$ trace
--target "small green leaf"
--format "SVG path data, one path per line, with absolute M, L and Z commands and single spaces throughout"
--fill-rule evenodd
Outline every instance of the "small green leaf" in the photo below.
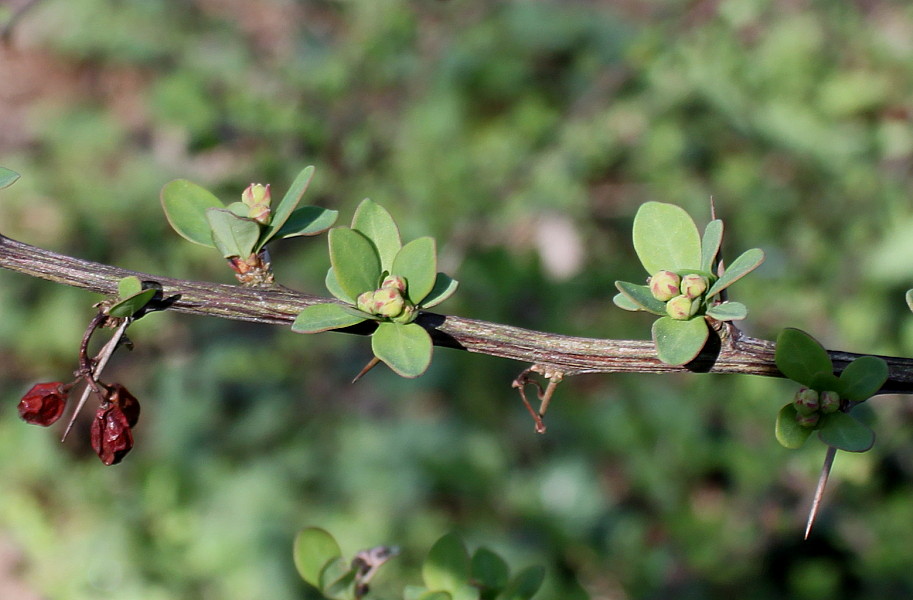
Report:
M 166 183 L 161 192 L 161 203 L 167 219 L 174 230 L 180 235 L 189 241 L 208 247 L 215 247 L 211 228 L 206 215 L 207 210 L 213 208 L 223 208 L 223 203 L 207 190 L 189 181 L 180 179 Z
M 353 305 L 356 303 L 356 299 L 350 296 L 340 287 L 335 275 L 335 272 L 331 266 L 328 270 L 325 280 L 325 285 L 331 294 L 338 299 L 348 304 Z
M 252 254 L 261 232 L 260 227 L 255 221 L 239 217 L 228 209 L 209 208 L 205 213 L 212 232 L 212 238 L 216 247 L 225 258 L 237 257 L 246 258 Z
M 633 229 L 633 241 L 636 253 L 648 273 L 652 275 L 661 270 L 677 271 L 687 269 L 699 269 L 701 265 L 701 241 L 699 233 L 694 222 L 685 210 L 675 205 L 657 202 L 647 202 L 640 207 L 634 220 Z
M 530 600 L 539 590 L 544 580 L 545 574 L 545 569 L 541 566 L 532 566 L 523 570 L 514 577 L 508 585 L 506 590 L 499 596 L 499 600 Z
M 839 392 L 842 397 L 854 402 L 863 402 L 872 396 L 883 386 L 889 375 L 888 366 L 883 359 L 872 356 L 862 356 L 852 362 L 844 369 L 839 378 L 840 384 Z
M 789 403 L 782 407 L 777 416 L 775 430 L 775 435 L 778 442 L 783 446 L 789 449 L 798 449 L 803 445 L 813 430 L 812 428 L 802 427 L 797 421 L 797 413 L 793 403 Z
M 755 248 L 746 251 L 737 258 L 733 262 L 707 292 L 707 298 L 712 297 L 731 285 L 758 267 L 765 259 L 764 253 L 761 249 Z
M 905 297 L 906 302 L 910 310 L 913 311 L 913 289 L 911 289 L 906 292 Z
M 787 378 L 812 388 L 815 376 L 820 373 L 833 374 L 833 364 L 827 352 L 819 342 L 803 331 L 793 328 L 786 328 L 780 332 L 777 338 L 775 354 L 775 361 L 778 368 Z
M 439 272 L 436 276 L 435 282 L 433 288 L 421 303 L 421 308 L 429 308 L 437 305 L 445 301 L 456 292 L 459 284 L 457 280 L 453 279 L 447 275 Z
M 624 281 L 616 281 L 615 284 L 620 293 L 632 304 L 637 306 L 639 310 L 643 310 L 659 316 L 665 316 L 666 312 L 665 303 L 653 297 L 649 287 L 645 285 L 639 285 Z
M 315 587 L 320 588 L 320 575 L 329 562 L 341 556 L 341 549 L 333 536 L 325 530 L 318 528 L 308 528 L 298 532 L 293 545 L 293 560 L 299 575 L 308 583 Z
M 323 303 L 305 307 L 297 316 L 292 325 L 292 331 L 299 333 L 315 333 L 352 326 L 366 320 L 367 315 L 358 315 L 350 313 L 345 307 L 334 303 Z
M 727 301 L 718 305 L 712 306 L 706 310 L 706 314 L 711 317 L 720 321 L 726 321 L 741 320 L 746 318 L 748 313 L 747 307 L 743 303 Z
M 437 277 L 437 270 L 436 247 L 434 239 L 430 237 L 422 237 L 408 243 L 401 248 L 393 261 L 391 274 L 406 278 L 408 299 L 417 306 L 422 305 L 422 301 L 428 296 L 434 287 Z
M 118 285 L 118 298 L 125 299 L 139 293 L 142 291 L 142 284 L 139 278 L 135 276 L 128 276 L 119 280 Z
M 806 385 L 814 390 L 823 391 L 830 390 L 838 392 L 842 386 L 839 381 L 838 377 L 829 372 L 820 372 L 812 376 L 810 383 Z
M 157 289 L 146 289 L 120 300 L 108 309 L 108 314 L 113 317 L 126 318 L 132 316 L 146 306 L 155 295 Z
M 352 588 L 355 580 L 356 572 L 349 562 L 340 556 L 330 560 L 322 570 L 319 577 L 320 581 L 319 588 L 325 597 L 334 600 L 347 600 L 352 597 Z
M 241 218 L 248 218 L 250 213 L 250 207 L 242 202 L 234 202 L 229 204 L 224 208 L 230 211 L 237 216 Z
M 330 258 L 336 281 L 347 296 L 352 299 L 352 304 L 361 293 L 374 290 L 379 284 L 378 280 L 381 272 L 380 261 L 374 246 L 362 233 L 346 227 L 338 227 L 330 230 L 329 237 Z
M 300 236 L 312 236 L 322 233 L 332 227 L 338 216 L 338 211 L 314 206 L 304 206 L 296 209 L 276 235 L 277 238 L 284 238 Z
M 0 190 L 10 186 L 14 183 L 20 178 L 19 174 L 11 170 L 6 168 L 0 167 Z
M 669 317 L 663 317 L 654 322 L 652 329 L 652 336 L 659 359 L 663 362 L 670 365 L 683 365 L 696 357 L 704 346 L 709 335 L 709 331 L 706 322 L 703 317 L 696 317 L 689 320 L 676 320 Z
M 624 310 L 635 312 L 644 310 L 644 308 L 638 304 L 634 302 L 624 294 L 618 293 L 613 298 L 613 303 L 618 307 Z
M 471 559 L 471 579 L 480 586 L 484 596 L 489 597 L 495 597 L 509 582 L 509 568 L 505 560 L 489 549 L 483 547 L 476 550 Z
M 422 567 L 423 582 L 430 590 L 444 590 L 452 593 L 468 582 L 470 574 L 470 557 L 460 537 L 454 533 L 450 533 L 439 538 L 429 551 Z
M 832 447 L 849 452 L 866 452 L 874 445 L 875 433 L 870 428 L 846 413 L 840 411 L 822 416 L 818 429 L 819 440 Z
M 353 217 L 352 228 L 361 232 L 373 242 L 381 259 L 382 270 L 393 273 L 393 262 L 402 246 L 399 230 L 392 217 L 385 208 L 369 199 L 365 199 L 360 203 Z
M 281 230 L 299 203 L 310 183 L 314 173 L 314 166 L 307 166 L 297 176 L 276 209 L 272 212 L 269 224 L 265 228 L 264 233 L 257 248 L 258 251 Z
M 381 322 L 372 336 L 372 349 L 375 356 L 385 363 L 395 372 L 401 376 L 408 378 L 416 378 L 427 370 L 431 360 L 433 351 L 433 345 L 430 335 L 419 325 L 415 323 L 404 324 L 385 322 Z
M 717 219 L 710 222 L 705 229 L 701 244 L 701 270 L 716 275 L 712 269 L 722 241 L 724 227 L 722 220 Z

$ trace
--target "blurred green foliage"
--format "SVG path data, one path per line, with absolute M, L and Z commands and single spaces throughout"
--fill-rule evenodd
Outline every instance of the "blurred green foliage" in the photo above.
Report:
M 749 305 L 748 333 L 770 339 L 784 326 L 802 327 L 830 347 L 869 353 L 913 355 L 913 322 L 902 296 L 913 280 L 913 206 L 910 201 L 913 148 L 913 8 L 905 2 L 653 1 L 311 0 L 45 0 L 22 17 L 0 59 L 0 163 L 24 175 L 0 200 L 0 231 L 11 237 L 69 254 L 161 275 L 230 282 L 231 272 L 216 254 L 185 242 L 167 228 L 157 197 L 163 184 L 178 177 L 196 181 L 232 202 L 252 180 L 285 188 L 304 164 L 318 165 L 307 201 L 340 210 L 343 223 L 365 195 L 389 208 L 408 238 L 436 236 L 442 268 L 463 283 L 446 312 L 555 332 L 617 338 L 648 338 L 649 319 L 613 307 L 614 281 L 644 278 L 629 239 L 637 206 L 648 199 L 678 203 L 706 225 L 710 196 L 727 225 L 723 253 L 761 246 L 769 259 L 732 297 Z M 524 365 L 439 348 L 428 374 L 412 382 L 378 369 L 353 387 L 347 383 L 371 355 L 363 341 L 340 335 L 302 336 L 285 329 L 169 314 L 150 315 L 130 330 L 137 349 L 116 357 L 108 371 L 144 403 L 134 451 L 120 467 L 103 468 L 89 450 L 86 421 L 62 447 L 53 434 L 18 422 L 15 401 L 35 381 L 64 378 L 74 367 L 78 340 L 98 297 L 4 271 L 0 275 L 0 392 L 0 543 L 18 552 L 19 572 L 35 593 L 52 598 L 235 599 L 312 597 L 291 564 L 291 538 L 304 525 L 332 530 L 347 554 L 382 543 L 404 548 L 374 581 L 379 597 L 397 597 L 439 535 L 457 530 L 472 547 L 490 546 L 514 565 L 546 564 L 545 598 L 906 598 L 913 594 L 911 410 L 905 399 L 885 397 L 872 402 L 878 439 L 872 452 L 839 460 L 813 540 L 801 544 L 801 527 L 823 449 L 786 450 L 772 436 L 776 410 L 793 392 L 790 383 L 750 377 L 626 375 L 572 378 L 559 387 L 544 436 L 537 436 L 510 383 Z M 271 251 L 278 279 L 290 287 L 319 294 L 328 264 L 325 239 L 279 241 Z

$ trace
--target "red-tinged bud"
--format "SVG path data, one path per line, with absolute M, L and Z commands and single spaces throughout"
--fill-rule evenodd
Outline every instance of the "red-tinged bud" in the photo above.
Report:
M 93 449 L 105 465 L 118 464 L 133 447 L 133 438 L 128 418 L 118 404 L 104 402 L 98 409 L 91 425 L 91 444 Z
M 680 285 L 681 294 L 691 299 L 695 299 L 701 296 L 708 288 L 708 279 L 702 276 L 695 274 L 689 274 L 682 277 Z
M 677 320 L 686 320 L 691 316 L 692 300 L 682 295 L 679 295 L 668 301 L 666 305 L 666 311 L 669 316 Z
M 35 384 L 22 398 L 18 406 L 19 414 L 22 419 L 29 423 L 44 426 L 49 426 L 58 420 L 64 411 L 70 386 L 59 382 L 50 382 Z
M 403 313 L 405 305 L 405 300 L 397 287 L 380 288 L 374 292 L 372 309 L 372 313 L 384 317 L 391 318 L 399 316 Z
M 820 408 L 822 413 L 826 414 L 830 414 L 837 411 L 840 407 L 841 402 L 838 393 L 834 391 L 822 391 L 820 399 Z
M 802 427 L 807 428 L 814 428 L 818 424 L 821 415 L 817 412 L 809 414 L 804 414 L 797 412 L 796 415 L 796 420 L 798 424 Z
M 242 202 L 249 207 L 249 212 L 248 217 L 262 224 L 268 223 L 270 219 L 270 209 L 271 197 L 269 184 L 265 185 L 252 183 L 246 188 L 242 194 Z
M 681 294 L 680 287 L 681 277 L 676 273 L 669 271 L 659 271 L 650 278 L 649 283 L 651 293 L 656 300 L 667 301 Z
M 398 290 L 404 295 L 406 291 L 406 281 L 403 277 L 397 276 L 387 276 L 383 281 L 380 288 L 394 288 Z
M 138 421 L 140 410 L 140 405 L 137 399 L 121 384 L 116 383 L 109 387 L 109 401 L 119 406 L 127 419 L 128 424 L 130 428 L 135 427 Z
M 820 405 L 818 392 L 812 389 L 803 387 L 794 395 L 794 405 L 798 413 L 805 415 L 813 414 L 818 411 Z

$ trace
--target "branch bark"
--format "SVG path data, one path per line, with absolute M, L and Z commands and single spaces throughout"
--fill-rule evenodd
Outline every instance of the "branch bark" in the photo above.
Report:
M 436 345 L 539 365 L 545 371 L 555 371 L 567 376 L 589 373 L 666 373 L 679 372 L 730 373 L 782 377 L 774 362 L 774 342 L 734 334 L 715 335 L 696 359 L 684 366 L 671 366 L 658 361 L 651 341 L 584 338 L 548 333 L 477 320 L 424 312 L 417 321 L 430 332 Z M 167 309 L 185 313 L 278 325 L 290 326 L 299 312 L 308 305 L 336 301 L 279 287 L 269 289 L 175 279 L 127 270 L 60 254 L 25 244 L 0 235 L 0 267 L 35 277 L 113 297 L 120 279 L 131 275 L 145 281 L 155 281 L 162 286 L 165 297 L 178 297 Z M 913 393 L 913 359 L 882 356 L 889 366 L 889 378 L 879 393 Z M 838 373 L 861 354 L 828 350 Z M 373 331 L 373 324 L 366 323 L 341 330 L 347 333 L 366 335 Z

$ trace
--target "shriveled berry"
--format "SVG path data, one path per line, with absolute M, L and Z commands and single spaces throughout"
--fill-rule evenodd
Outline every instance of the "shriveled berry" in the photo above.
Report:
M 58 420 L 65 409 L 69 387 L 60 382 L 48 382 L 34 385 L 21 399 L 18 407 L 20 418 L 29 423 L 44 426 L 49 426 Z
M 137 424 L 140 412 L 140 405 L 137 399 L 121 384 L 115 383 L 109 387 L 109 395 L 108 400 L 113 403 L 118 405 L 127 419 L 129 427 L 133 428 Z
M 123 458 L 133 447 L 133 435 L 127 417 L 119 405 L 105 402 L 97 410 L 90 429 L 92 447 L 103 463 L 109 466 L 120 462 Z

